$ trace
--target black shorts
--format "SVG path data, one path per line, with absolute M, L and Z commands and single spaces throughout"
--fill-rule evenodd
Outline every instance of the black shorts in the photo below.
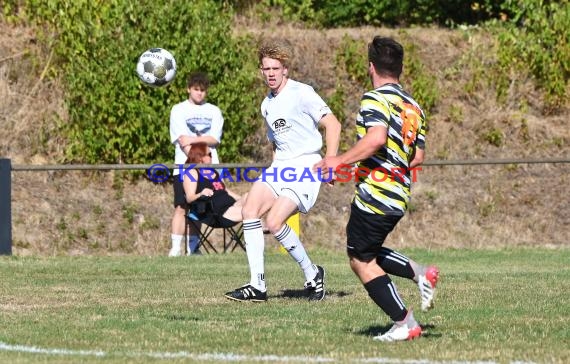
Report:
M 346 228 L 347 240 L 347 254 L 360 260 L 368 262 L 377 257 L 384 242 L 388 234 L 391 232 L 402 217 L 402 215 L 384 215 L 374 214 L 363 211 L 353 204 L 351 204 L 351 214 Z
M 173 182 L 174 198 L 174 206 L 175 208 L 179 206 L 183 208 L 187 208 L 187 203 L 185 193 L 183 188 L 183 184 L 178 177 L 179 176 L 174 176 Z

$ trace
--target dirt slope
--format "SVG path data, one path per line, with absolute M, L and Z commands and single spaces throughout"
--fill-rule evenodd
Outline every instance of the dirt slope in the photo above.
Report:
M 291 40 L 300 59 L 294 66 L 294 78 L 312 83 L 325 95 L 331 93 L 332 51 L 345 34 L 365 42 L 377 34 L 404 36 L 413 41 L 426 68 L 436 76 L 433 81 L 440 91 L 440 102 L 430 117 L 430 131 L 428 135 L 428 160 L 442 159 L 570 157 L 570 132 L 568 128 L 568 107 L 557 115 L 545 116 L 541 114 L 541 100 L 530 79 L 522 78 L 512 84 L 506 105 L 496 103 L 493 89 L 482 83 L 473 82 L 485 68 L 470 69 L 465 66 L 471 57 L 479 57 L 481 64 L 492 61 L 492 41 L 486 33 L 427 29 L 392 30 L 369 28 L 324 31 L 300 29 L 285 25 L 254 26 L 243 19 L 236 22 L 236 32 L 250 32 L 258 37 L 286 37 Z M 570 246 L 569 164 L 523 164 L 517 165 L 463 166 L 426 166 L 418 174 L 419 181 L 414 185 L 412 208 L 388 241 L 391 247 L 505 247 L 519 245 Z M 169 243 L 171 207 L 171 185 L 153 185 L 145 180 L 130 183 L 120 178 L 120 172 L 12 172 L 12 202 L 14 255 L 99 254 L 166 254 Z M 13 164 L 50 164 L 62 153 L 61 141 L 55 131 L 57 118 L 66 120 L 61 87 L 42 73 L 50 63 L 49 51 L 38 44 L 32 29 L 14 28 L 0 23 L 0 156 L 11 158 Z M 323 188 L 318 203 L 310 214 L 302 217 L 302 235 L 307 244 L 343 249 L 344 231 L 353 185 L 345 182 L 332 188 Z M 354 116 L 362 90 L 347 83 L 347 118 L 343 121 L 345 134 L 352 135 Z M 488 141 L 488 133 L 494 130 L 502 136 L 504 142 L 498 147 Z M 31 54 L 38 55 L 40 73 L 34 71 Z M 240 183 L 231 187 L 245 193 L 248 184 Z M 267 238 L 271 248 L 278 246 L 274 238 Z M 474 91 L 465 91 L 470 84 Z

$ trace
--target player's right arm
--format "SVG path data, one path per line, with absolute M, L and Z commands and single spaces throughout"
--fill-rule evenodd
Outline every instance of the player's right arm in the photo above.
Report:
M 172 109 L 170 115 L 170 123 L 169 127 L 170 135 L 171 144 L 178 145 L 187 155 L 188 149 L 183 146 L 190 144 L 182 138 L 185 137 L 189 137 L 190 131 L 187 126 L 183 116 L 180 112 L 179 108 L 176 104 Z

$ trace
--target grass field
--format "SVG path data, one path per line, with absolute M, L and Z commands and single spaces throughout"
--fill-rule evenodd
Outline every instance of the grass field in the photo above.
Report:
M 324 301 L 315 303 L 307 302 L 302 293 L 303 275 L 290 258 L 269 247 L 266 257 L 266 275 L 269 288 L 269 301 L 265 303 L 242 303 L 226 300 L 222 293 L 245 283 L 249 276 L 244 252 L 192 257 L 0 257 L 0 363 L 153 362 L 346 362 L 389 363 L 513 362 L 570 363 L 570 250 L 525 249 L 507 250 L 404 250 L 419 262 L 433 262 L 439 265 L 441 274 L 435 309 L 427 313 L 420 312 L 418 288 L 410 281 L 394 278 L 407 305 L 418 308 L 414 313 L 426 332 L 422 338 L 410 342 L 380 343 L 372 341 L 371 336 L 389 328 L 389 319 L 375 307 L 349 268 L 344 252 L 321 250 L 311 251 L 313 259 L 327 269 L 328 295 Z

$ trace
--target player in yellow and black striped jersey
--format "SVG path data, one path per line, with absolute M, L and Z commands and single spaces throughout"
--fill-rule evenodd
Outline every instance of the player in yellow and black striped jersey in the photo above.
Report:
M 338 172 L 347 165 L 356 163 L 357 188 L 351 206 L 351 214 L 346 228 L 347 238 L 347 251 L 352 269 L 359 278 L 373 301 L 395 322 L 388 332 L 373 337 L 380 341 L 394 341 L 407 340 L 420 336 L 422 331 L 411 310 L 407 309 L 387 273 L 411 279 L 417 283 L 421 296 L 421 309 L 426 310 L 432 307 L 436 284 L 440 273 L 436 266 L 423 266 L 403 255 L 383 246 L 385 239 L 404 215 L 410 198 L 410 170 L 423 163 L 425 151 L 425 116 L 420 106 L 401 86 L 399 80 L 403 66 L 404 48 L 392 38 L 376 36 L 368 47 L 369 73 L 374 89 L 365 93 L 361 99 L 360 110 L 356 121 L 358 140 L 354 146 L 341 155 L 325 158 L 314 166 L 315 170 L 327 171 L 331 168 Z
M 422 155 L 425 148 L 425 114 L 415 100 L 396 83 L 387 83 L 376 89 L 365 93 L 361 99 L 361 105 L 356 124 L 358 139 L 363 138 L 369 129 L 378 126 L 383 126 L 388 132 L 386 143 L 367 159 L 358 162 L 356 166 L 358 171 L 364 171 L 371 170 L 370 174 L 359 173 L 358 188 L 353 202 L 363 211 L 380 214 L 403 215 L 409 202 L 411 184 L 410 169 L 421 163 L 419 159 L 414 160 L 416 150 L 420 149 Z

